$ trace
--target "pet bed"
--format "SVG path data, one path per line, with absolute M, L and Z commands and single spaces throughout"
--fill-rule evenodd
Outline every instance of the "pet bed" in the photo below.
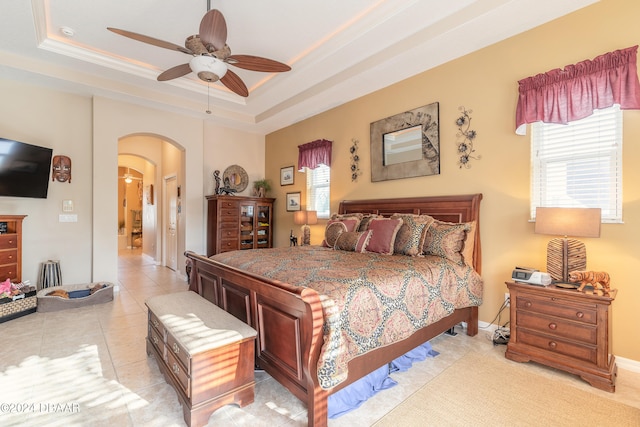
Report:
M 108 282 L 98 282 L 94 283 L 58 286 L 45 288 L 37 292 L 37 312 L 49 312 L 81 307 L 105 303 L 113 300 L 113 284 Z M 68 298 L 56 295 L 48 295 L 52 293 L 68 295 Z

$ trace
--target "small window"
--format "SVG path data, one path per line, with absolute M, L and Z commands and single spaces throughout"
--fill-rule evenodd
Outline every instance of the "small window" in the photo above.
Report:
M 306 168 L 307 176 L 307 191 L 306 210 L 316 210 L 318 218 L 328 219 L 330 215 L 330 167 L 323 165 L 321 165 L 314 169 L 310 169 Z
M 618 105 L 605 109 L 597 110 L 589 117 L 564 125 L 536 122 L 532 126 L 531 160 L 532 158 L 531 218 L 535 218 L 535 207 L 570 207 L 601 208 L 603 222 L 622 222 L 622 113 Z

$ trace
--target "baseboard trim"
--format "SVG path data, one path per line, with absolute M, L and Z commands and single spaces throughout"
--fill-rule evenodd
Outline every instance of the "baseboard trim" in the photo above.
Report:
M 640 373 L 640 361 L 638 361 L 618 356 L 616 356 L 616 363 L 618 367 L 626 370 L 638 373 Z
M 640 373 L 640 361 L 635 360 L 622 357 L 616 355 L 616 363 L 618 367 L 629 371 Z M 479 321 L 479 328 L 493 332 L 498 326 L 494 324 L 490 324 L 486 322 Z

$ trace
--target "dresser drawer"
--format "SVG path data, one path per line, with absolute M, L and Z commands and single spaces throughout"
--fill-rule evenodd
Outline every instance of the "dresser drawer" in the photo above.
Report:
M 18 246 L 18 236 L 15 234 L 7 234 L 3 235 L 0 235 L 0 249 L 6 249 L 17 248 Z
M 148 329 L 148 335 L 149 339 L 152 344 L 162 356 L 164 360 L 165 357 L 166 359 L 164 341 L 162 335 L 158 332 L 156 328 L 149 324 Z
M 185 371 L 184 366 L 180 363 L 171 349 L 172 348 L 167 348 L 166 355 L 166 359 L 167 365 L 169 370 L 173 376 L 178 382 L 183 391 L 188 398 L 192 397 L 191 396 L 190 378 L 187 372 Z
M 230 209 L 224 208 L 223 207 L 220 211 L 220 215 L 221 221 L 228 221 L 235 220 L 237 221 L 239 217 L 239 213 L 237 209 L 237 208 Z
M 517 315 L 517 326 L 535 330 L 550 335 L 567 338 L 589 344 L 597 344 L 597 329 L 595 325 L 573 322 L 559 318 L 550 317 L 524 311 L 519 311 Z
M 581 322 L 592 324 L 597 324 L 597 312 L 595 304 L 581 304 L 564 299 L 544 296 L 533 296 L 523 293 L 517 295 L 516 306 L 517 310 L 526 310 L 538 313 L 547 314 Z
M 220 252 L 224 252 L 236 250 L 239 248 L 238 239 L 236 236 L 234 239 L 222 239 L 220 243 Z
M 221 239 L 221 243 L 222 241 L 223 245 L 225 240 L 231 240 L 236 239 L 237 241 L 238 235 L 237 224 L 235 227 L 231 228 L 221 228 L 220 233 Z
M 6 250 L 1 252 L 0 253 L 0 265 L 10 264 L 14 264 L 17 263 L 17 250 Z
M 164 327 L 158 318 L 153 312 L 149 310 L 149 321 L 150 325 L 154 327 L 160 335 L 161 340 L 164 342 L 166 333 Z
M 585 361 L 593 364 L 597 363 L 597 346 L 583 345 L 567 341 L 558 337 L 549 336 L 518 328 L 517 334 L 519 343 L 533 346 L 541 349 L 547 351 L 560 354 Z
M 9 279 L 16 279 L 17 277 L 17 264 L 10 264 L 12 265 L 8 265 L 2 266 L 0 268 L 0 281 L 4 281 L 8 278 Z
M 221 209 L 231 209 L 236 211 L 236 215 L 239 207 L 239 202 L 236 200 L 223 200 L 219 202 L 219 204 Z
M 184 371 L 188 374 L 190 374 L 189 370 L 190 368 L 190 356 L 183 346 L 169 333 L 167 333 L 166 345 L 167 347 L 167 353 L 170 354 L 181 363 Z

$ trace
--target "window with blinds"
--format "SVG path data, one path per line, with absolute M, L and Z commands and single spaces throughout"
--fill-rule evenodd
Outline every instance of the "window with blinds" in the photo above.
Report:
M 535 219 L 535 207 L 570 207 L 601 208 L 603 222 L 622 222 L 622 113 L 618 105 L 605 109 L 597 110 L 589 117 L 563 125 L 538 122 L 532 125 L 531 157 L 532 161 L 531 218 Z
M 307 191 L 306 210 L 316 210 L 318 218 L 328 219 L 330 215 L 330 167 L 325 165 L 321 165 L 314 169 L 305 168 L 307 173 Z

